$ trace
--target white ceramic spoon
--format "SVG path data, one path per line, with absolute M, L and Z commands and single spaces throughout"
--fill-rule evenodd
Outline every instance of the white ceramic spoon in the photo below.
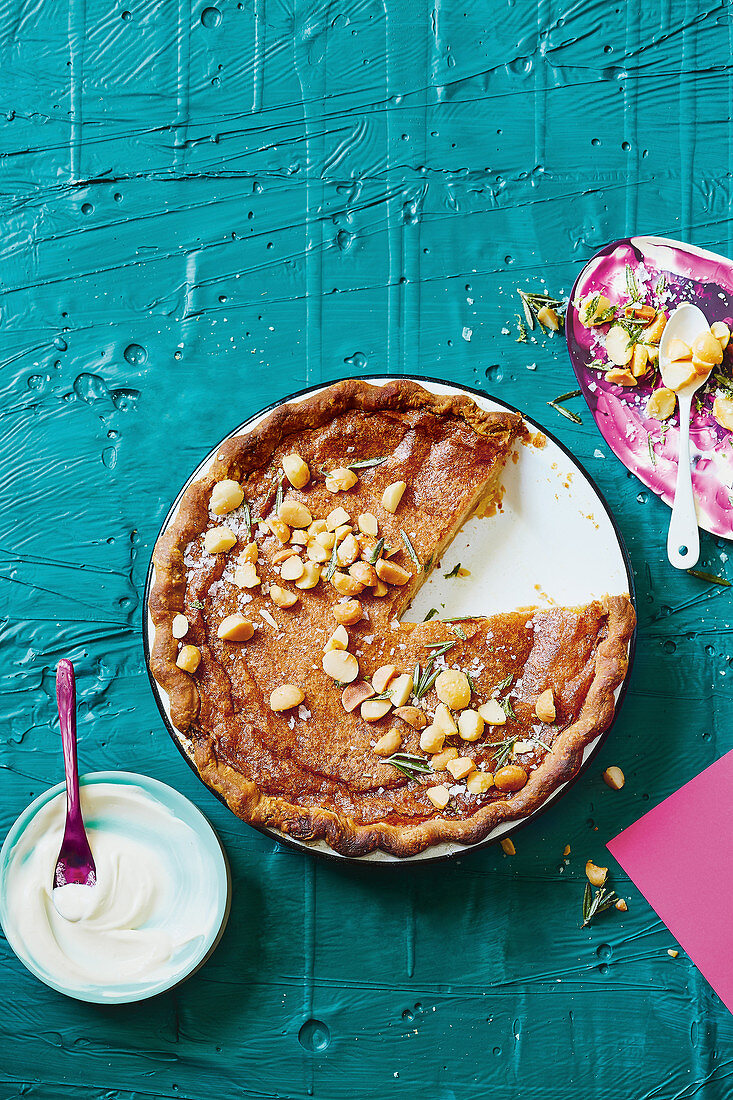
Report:
M 671 339 L 677 338 L 691 346 L 696 337 L 709 328 L 709 324 L 703 312 L 697 306 L 684 302 L 672 312 L 662 334 L 659 350 L 659 364 L 663 383 L 677 391 L 680 420 L 678 466 L 675 494 L 667 541 L 667 550 L 670 563 L 678 569 L 688 569 L 696 565 L 700 552 L 699 533 L 691 475 L 689 436 L 692 399 L 697 390 L 706 382 L 712 368 L 705 374 L 696 374 L 687 384 L 677 387 L 673 375 L 674 367 L 669 358 L 668 350 Z

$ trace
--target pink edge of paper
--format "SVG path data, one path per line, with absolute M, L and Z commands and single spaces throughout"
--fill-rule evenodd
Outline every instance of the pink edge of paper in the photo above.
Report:
M 731 1012 L 733 1008 L 733 952 L 730 947 L 733 922 L 733 751 L 727 754 L 609 842 L 608 848 Z

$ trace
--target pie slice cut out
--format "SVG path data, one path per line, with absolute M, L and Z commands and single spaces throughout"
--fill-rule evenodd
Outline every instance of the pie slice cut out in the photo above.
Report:
M 470 398 L 436 395 L 405 379 L 375 387 L 353 379 L 277 409 L 251 431 L 223 442 L 209 471 L 186 489 L 174 522 L 159 540 L 154 553 L 156 576 L 148 604 L 155 628 L 150 670 L 169 696 L 172 722 L 184 737 L 201 778 L 243 819 L 306 840 L 324 839 L 339 853 L 358 856 L 378 848 L 398 856 L 413 855 L 440 841 L 477 842 L 500 823 L 526 816 L 579 769 L 584 749 L 613 721 L 614 691 L 626 674 L 635 616 L 628 595 L 611 596 L 579 608 L 524 609 L 508 614 L 415 624 L 398 620 L 467 517 L 497 506 L 503 467 L 526 428 L 516 412 L 483 412 Z

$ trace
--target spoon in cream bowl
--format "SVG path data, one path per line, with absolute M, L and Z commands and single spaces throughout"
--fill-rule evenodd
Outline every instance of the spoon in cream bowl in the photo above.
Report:
M 672 312 L 662 334 L 659 350 L 659 366 L 664 386 L 677 393 L 680 420 L 678 466 L 675 494 L 667 541 L 668 559 L 677 569 L 688 569 L 696 565 L 700 552 L 699 534 L 691 472 L 689 436 L 692 400 L 697 391 L 707 380 L 713 368 L 722 362 L 723 348 L 701 309 L 690 303 L 683 303 Z
M 84 826 L 81 809 L 76 742 L 76 698 L 74 668 L 70 660 L 62 659 L 57 667 L 56 686 L 57 701 L 61 730 L 66 782 L 67 808 L 64 834 L 54 873 L 52 897 L 56 908 L 67 920 L 81 920 L 95 904 L 96 867 Z

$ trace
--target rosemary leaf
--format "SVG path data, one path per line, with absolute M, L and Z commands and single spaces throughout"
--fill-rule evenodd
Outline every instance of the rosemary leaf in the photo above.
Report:
M 632 302 L 636 302 L 641 300 L 641 297 L 635 275 L 633 270 L 628 263 L 625 268 L 627 292 Z
M 281 469 L 278 473 L 278 485 L 275 500 L 275 513 L 277 514 L 283 502 L 283 483 L 284 473 Z
M 553 400 L 554 404 L 560 403 L 582 395 L 582 391 L 580 389 L 576 389 L 562 394 L 554 399 Z
M 382 536 L 378 541 L 368 559 L 368 562 L 373 565 L 375 564 L 381 555 L 384 548 L 385 542 L 384 538 Z
M 245 496 L 243 500 L 243 508 L 246 527 L 247 541 L 252 542 L 252 523 L 251 510 L 248 502 Z
M 438 610 L 435 608 L 431 608 L 428 612 L 424 618 L 423 622 L 426 622 L 438 615 Z
M 532 739 L 541 746 L 548 752 L 552 751 L 552 746 L 548 745 L 537 736 L 535 734 Z
M 338 543 L 335 541 L 332 551 L 332 555 L 325 573 L 325 579 L 330 580 L 336 570 L 337 564 L 337 557 Z
M 433 770 L 428 761 L 423 758 L 407 753 L 397 753 L 385 759 L 383 763 L 390 764 L 407 777 L 407 778 L 414 779 L 426 774 L 432 774 Z
M 527 331 L 525 326 L 519 315 L 515 315 L 517 316 L 517 328 L 519 334 L 515 342 L 523 343 L 527 341 Z
M 723 587 L 731 587 L 731 582 L 725 578 L 720 576 L 696 569 L 689 569 L 685 571 L 689 574 L 707 582 L 716 584 Z
M 199 610 L 204 610 L 204 603 L 197 599 L 191 599 L 189 602 L 192 608 Z
M 608 361 L 604 361 L 598 358 L 594 358 L 585 364 L 588 369 L 605 372 L 608 368 Z
M 655 293 L 657 297 L 661 297 L 664 293 L 666 289 L 666 276 L 662 273 L 659 277 L 655 285 Z
M 410 557 L 416 566 L 418 573 L 422 572 L 422 566 L 411 541 L 406 532 L 400 528 L 400 534 Z
M 452 626 L 452 628 L 456 634 L 461 640 L 466 641 L 467 637 L 464 630 L 457 623 Z
M 534 316 L 526 296 L 520 289 L 518 292 L 527 324 L 530 330 L 534 329 L 535 323 Z
M 566 418 L 577 424 L 582 424 L 582 418 L 573 412 L 564 408 L 562 405 L 557 405 L 553 400 L 546 403 L 555 409 L 555 410 Z
M 459 562 L 453 569 L 443 575 L 447 579 L 452 578 L 457 576 L 461 568 L 461 563 Z
M 354 469 L 365 468 L 382 464 L 388 460 L 390 456 L 382 456 L 368 459 L 367 459 L 349 463 L 345 468 L 350 469 Z
M 419 662 L 418 662 L 415 667 L 413 674 L 413 695 L 417 692 L 419 685 L 421 677 L 421 666 Z
M 461 616 L 441 619 L 441 622 L 448 624 L 452 623 L 468 621 L 473 621 L 480 616 L 472 615 L 468 615 L 464 616 Z
M 494 691 L 499 692 L 505 689 L 512 681 L 514 677 L 512 673 L 510 673 L 501 681 L 495 686 Z
M 498 700 L 498 702 L 508 719 L 509 718 L 517 718 L 511 703 L 507 698 Z
M 653 466 L 656 466 L 656 454 L 653 448 L 651 435 L 647 432 L 648 449 L 651 462 Z
M 474 693 L 476 692 L 475 684 L 471 676 L 467 671 L 463 674 L 465 675 L 471 689 L 471 692 Z

